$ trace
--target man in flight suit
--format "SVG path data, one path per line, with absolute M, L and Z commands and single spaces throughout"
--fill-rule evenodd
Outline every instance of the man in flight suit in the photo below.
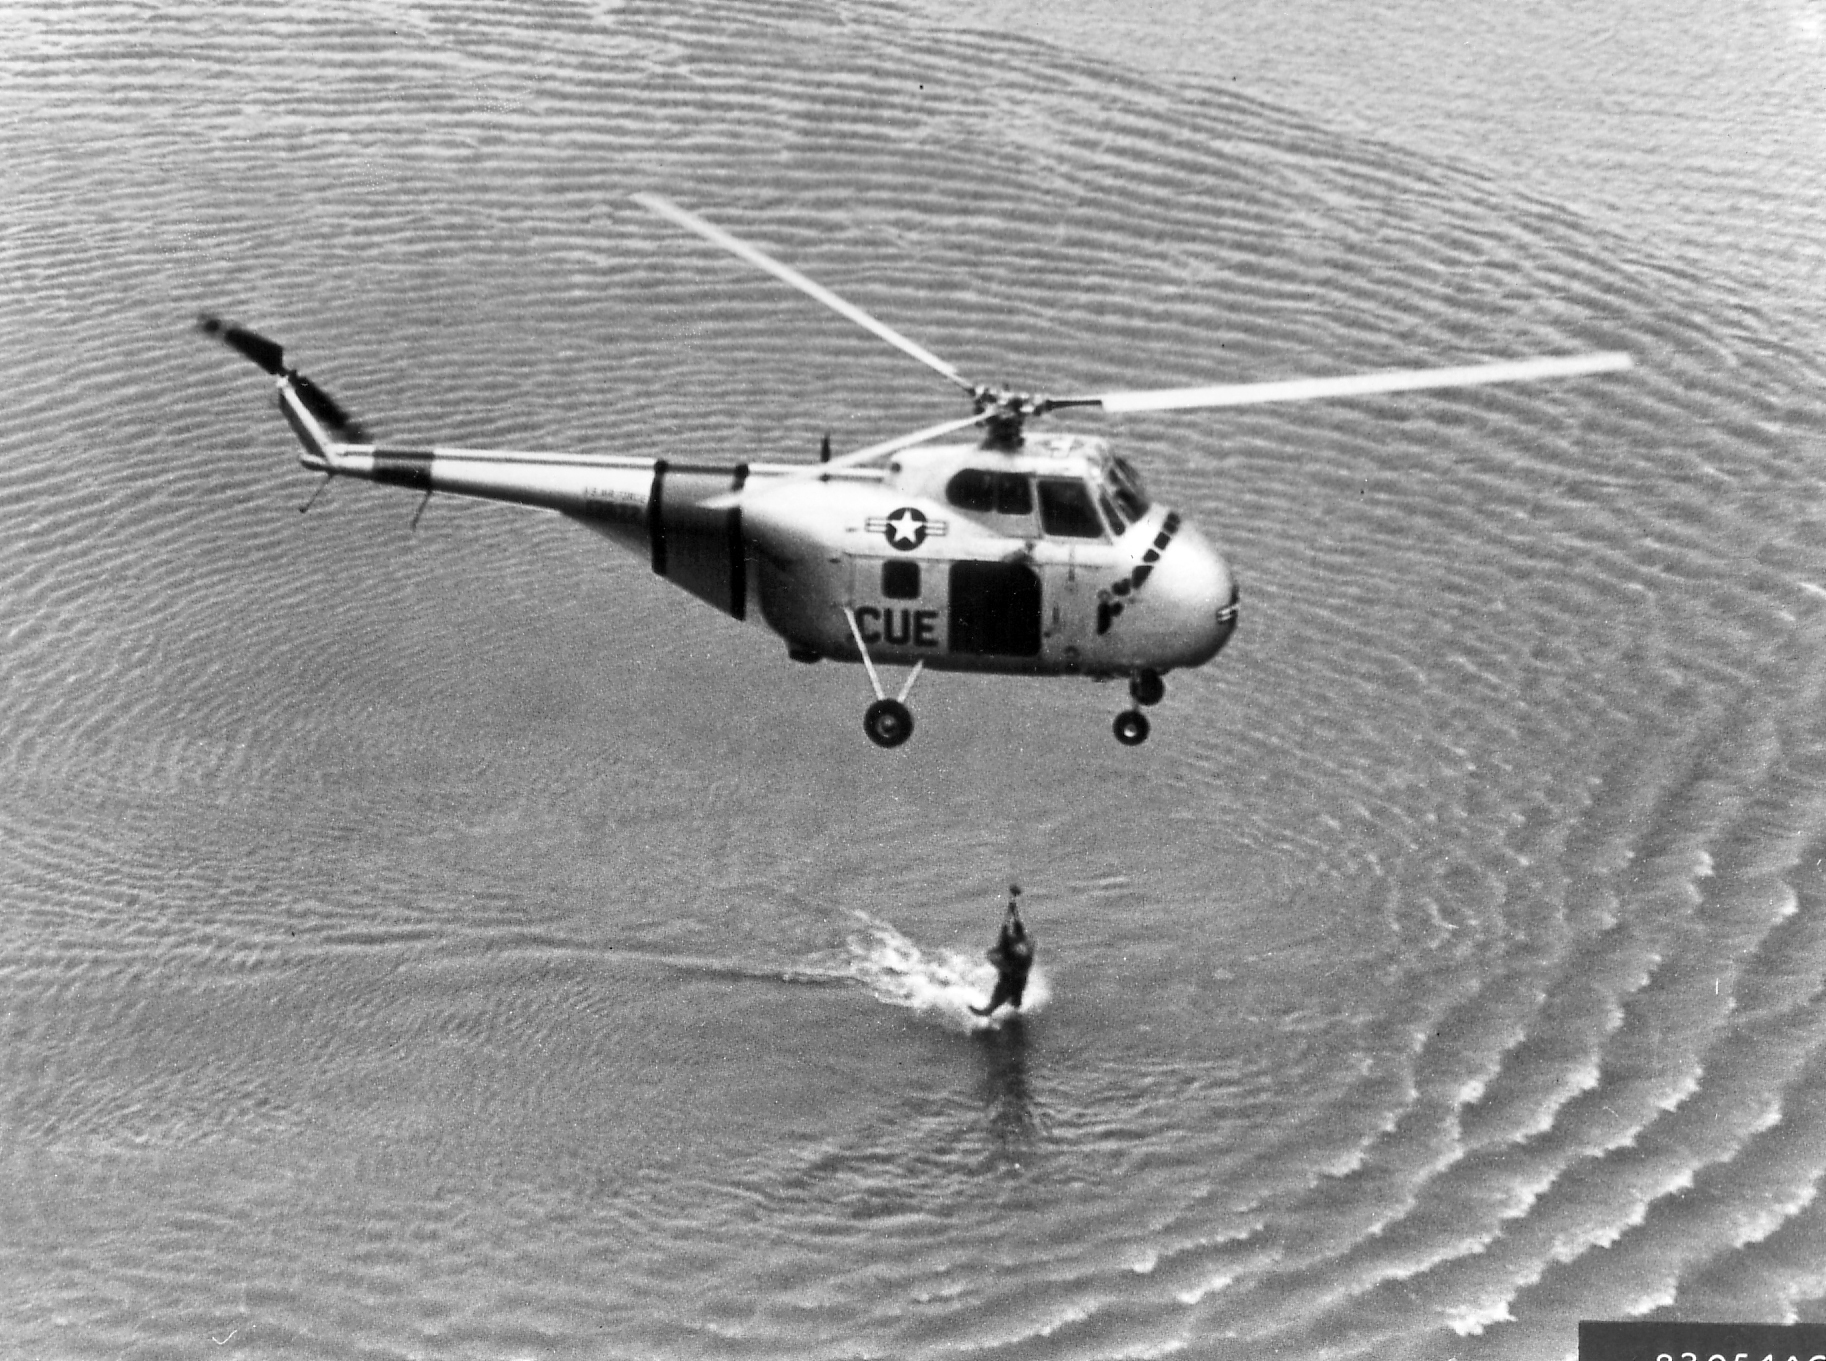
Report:
M 983 1007 L 972 1006 L 971 1010 L 977 1015 L 988 1016 L 1004 1003 L 1019 1010 L 1034 956 L 1034 944 L 1019 914 L 1018 901 L 1021 891 L 1018 885 L 1011 885 L 1009 900 L 996 944 L 987 952 L 987 956 L 998 972 L 998 980 L 988 1004 Z

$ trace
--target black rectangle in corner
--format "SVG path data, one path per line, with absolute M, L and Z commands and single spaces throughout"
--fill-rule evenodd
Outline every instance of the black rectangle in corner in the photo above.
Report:
M 1578 1361 L 1826 1361 L 1826 1323 L 1806 1323 L 1790 1325 L 1721 1323 L 1695 1323 L 1661 1320 L 1613 1322 L 1580 1321 Z

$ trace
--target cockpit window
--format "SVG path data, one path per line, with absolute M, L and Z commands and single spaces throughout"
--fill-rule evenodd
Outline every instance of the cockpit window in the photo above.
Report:
M 946 485 L 946 497 L 950 504 L 964 510 L 1007 515 L 1027 515 L 1032 513 L 1033 503 L 1030 479 L 1025 474 L 979 469 L 964 469 L 955 474 Z
M 1107 470 L 1110 493 L 1123 514 L 1132 522 L 1140 520 L 1147 512 L 1149 505 L 1147 496 L 1139 475 L 1126 459 L 1115 457 L 1110 460 Z
M 1126 523 L 1112 502 L 1107 492 L 1099 491 L 1098 503 L 1109 525 L 1113 537 L 1120 538 L 1127 528 Z
M 1042 529 L 1047 535 L 1065 537 L 1100 538 L 1104 530 L 1088 488 L 1077 478 L 1042 478 L 1038 479 L 1038 491 Z

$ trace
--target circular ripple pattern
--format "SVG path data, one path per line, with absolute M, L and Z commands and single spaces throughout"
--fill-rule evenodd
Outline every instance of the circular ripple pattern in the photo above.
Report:
M 1822 672 L 1826 603 L 1819 371 L 1696 269 L 1483 177 L 1246 100 L 842 2 L 661 12 L 612 4 L 26 9 L 0 48 L 0 110 L 14 134 L 3 176 L 0 611 L 0 1015 L 1 1332 L 21 1354 L 97 1356 L 217 1345 L 265 1355 L 1312 1356 L 1570 1355 L 1578 1317 L 1826 1318 Z M 1109 741 L 1114 689 L 961 676 L 922 682 L 919 738 L 891 754 L 860 744 L 858 674 L 789 665 L 775 639 L 718 617 L 561 520 L 438 499 L 339 486 L 315 507 L 259 375 L 187 331 L 199 309 L 254 325 L 387 438 L 719 459 L 809 457 L 944 419 L 956 394 L 860 333 L 627 202 L 658 188 L 772 250 L 982 379 L 1073 390 L 1254 379 L 1615 347 L 1637 354 L 1632 375 L 1559 385 L 1137 418 L 1106 429 L 1167 500 L 1219 539 L 1244 579 L 1245 628 L 1219 665 L 1172 679 L 1148 747 Z M 1025 1024 L 972 1034 L 894 986 L 895 960 L 975 954 L 1009 876 L 1027 883 L 1051 999 Z M 857 955 L 858 911 L 896 950 Z

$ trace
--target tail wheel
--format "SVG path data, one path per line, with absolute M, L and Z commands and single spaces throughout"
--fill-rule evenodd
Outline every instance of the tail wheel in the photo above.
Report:
M 1146 741 L 1150 731 L 1150 725 L 1146 716 L 1137 710 L 1129 710 L 1118 714 L 1114 722 L 1113 731 L 1118 741 L 1127 746 L 1136 746 Z
M 882 748 L 892 748 L 901 745 L 910 737 L 914 726 L 913 717 L 905 705 L 895 699 L 881 699 L 870 705 L 865 714 L 864 729 L 871 741 Z
M 1143 706 L 1157 705 L 1164 697 L 1166 688 L 1164 680 L 1157 671 L 1145 669 L 1136 673 L 1131 677 L 1129 685 L 1131 695 L 1137 704 Z

